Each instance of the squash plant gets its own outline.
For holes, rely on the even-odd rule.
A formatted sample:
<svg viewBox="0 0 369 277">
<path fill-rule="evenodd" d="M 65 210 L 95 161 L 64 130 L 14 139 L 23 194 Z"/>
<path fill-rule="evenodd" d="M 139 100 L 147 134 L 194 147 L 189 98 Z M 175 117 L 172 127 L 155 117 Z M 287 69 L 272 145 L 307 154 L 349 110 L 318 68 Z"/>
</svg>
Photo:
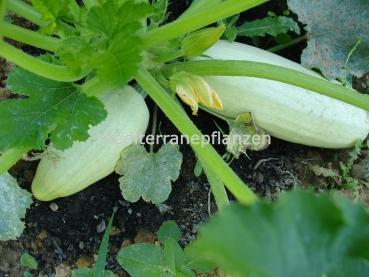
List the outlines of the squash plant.
<svg viewBox="0 0 369 277">
<path fill-rule="evenodd" d="M 105 0 L 84 0 L 79 4 L 73 0 L 54 1 L 50 0 L 32 0 L 30 4 L 20 0 L 0 0 L 0 56 L 17 66 L 10 74 L 7 83 L 12 92 L 22 97 L 0 102 L 0 128 L 2 132 L 0 139 L 0 174 L 4 173 L 29 150 L 54 150 L 59 151 L 54 160 L 47 155 L 41 162 L 33 186 L 34 195 L 44 201 L 77 192 L 113 171 L 113 165 L 126 145 L 109 150 L 96 144 L 98 132 L 94 128 L 117 128 L 129 124 L 128 133 L 141 134 L 147 126 L 147 108 L 132 89 L 126 87 L 135 80 L 184 135 L 201 137 L 201 132 L 194 124 L 175 97 L 175 92 L 183 102 L 190 105 L 194 113 L 200 108 L 227 120 L 234 120 L 242 114 L 250 113 L 257 126 L 277 137 L 308 145 L 332 148 L 342 148 L 354 145 L 355 141 L 364 139 L 369 131 L 368 113 L 369 109 L 368 97 L 339 84 L 330 82 L 319 76 L 273 54 L 252 48 L 218 41 L 225 29 L 223 25 L 207 27 L 213 24 L 266 2 L 267 0 L 196 0 L 187 11 L 175 21 L 165 24 L 167 1 Z M 250 204 L 258 200 L 253 192 L 243 183 L 211 145 L 192 143 L 192 147 L 208 177 L 218 206 L 223 208 L 228 202 L 225 187 L 243 204 Z M 35 31 L 20 27 L 6 21 L 5 17 L 10 11 L 32 22 L 37 27 Z M 34 47 L 46 54 L 34 57 L 11 45 L 5 38 L 21 42 Z M 103 100 L 118 92 L 124 95 L 115 99 L 111 107 Z M 104 163 L 103 168 L 93 163 L 81 163 L 100 156 Z M 330 128 L 319 129 L 320 123 Z M 58 159 L 66 159 L 58 167 Z M 119 111 L 113 118 L 113 111 Z"/>
</svg>

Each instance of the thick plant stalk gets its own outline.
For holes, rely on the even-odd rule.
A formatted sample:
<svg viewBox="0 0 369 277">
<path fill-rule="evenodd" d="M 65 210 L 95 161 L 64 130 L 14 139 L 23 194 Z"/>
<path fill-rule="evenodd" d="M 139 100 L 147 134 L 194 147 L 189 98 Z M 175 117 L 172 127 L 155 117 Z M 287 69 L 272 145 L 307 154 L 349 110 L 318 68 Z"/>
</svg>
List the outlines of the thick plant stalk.
<svg viewBox="0 0 369 277">
<path fill-rule="evenodd" d="M 19 16 L 23 17 L 33 23 L 39 26 L 46 26 L 47 22 L 42 18 L 42 15 L 31 6 L 24 1 L 20 0 L 0 0 L 7 2 L 7 5 L 9 9 L 10 10 Z"/>
<path fill-rule="evenodd" d="M 0 35 L 38 48 L 49 51 L 54 52 L 60 47 L 59 39 L 50 36 L 46 36 L 36 32 L 5 22 L 0 22 Z"/>
<path fill-rule="evenodd" d="M 222 210 L 224 208 L 229 205 L 229 200 L 224 185 L 220 180 L 215 173 L 210 170 L 208 165 L 207 165 L 202 159 L 201 164 L 208 179 L 209 184 L 211 188 L 211 190 L 214 196 L 215 201 L 217 205 L 218 210 Z"/>
<path fill-rule="evenodd" d="M 143 41 L 146 47 L 150 47 L 176 38 L 188 33 L 199 29 L 226 18 L 242 12 L 262 4 L 270 0 L 228 0 L 216 5 L 209 13 L 209 10 L 189 14 L 188 16 L 181 17 L 175 21 L 148 32 L 143 37 Z"/>
<path fill-rule="evenodd" d="M 58 81 L 65 82 L 74 82 L 80 80 L 87 75 L 83 72 L 81 75 L 77 75 L 70 71 L 66 66 L 62 66 L 49 63 L 31 56 L 1 40 L 0 41 L 0 55 L 8 61 L 11 62 L 24 69 L 32 72 L 46 78 Z"/>
</svg>

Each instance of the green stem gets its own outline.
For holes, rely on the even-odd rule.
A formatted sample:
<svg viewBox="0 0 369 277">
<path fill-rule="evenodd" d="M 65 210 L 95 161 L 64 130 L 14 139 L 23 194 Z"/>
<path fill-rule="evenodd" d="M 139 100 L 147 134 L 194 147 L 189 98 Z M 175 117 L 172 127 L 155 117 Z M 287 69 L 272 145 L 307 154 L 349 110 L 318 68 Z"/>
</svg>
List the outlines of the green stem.
<svg viewBox="0 0 369 277">
<path fill-rule="evenodd" d="M 281 82 L 303 88 L 344 102 L 363 109 L 369 111 L 369 98 L 367 95 L 361 94 L 349 88 L 343 87 L 321 78 L 315 77 L 301 72 L 275 65 L 249 61 L 205 60 L 207 61 L 195 61 L 172 64 L 163 66 L 162 68 L 164 75 L 169 76 L 174 72 L 183 71 L 187 71 L 196 74 L 206 76 L 240 76 L 262 78 Z"/>
<path fill-rule="evenodd" d="M 174 51 L 166 55 L 161 56 L 157 56 L 153 58 L 153 61 L 156 63 L 163 63 L 167 62 L 172 61 L 181 57 L 185 55 L 184 54 L 183 50 L 176 50 L 178 51 Z"/>
<path fill-rule="evenodd" d="M 3 22 L 6 14 L 7 8 L 7 0 L 0 0 L 0 22 Z M 1 35 L 0 37 L 1 39 Z"/>
<path fill-rule="evenodd" d="M 88 80 L 82 85 L 80 87 L 83 93 L 87 95 L 88 96 L 93 96 L 98 97 L 100 94 L 109 90 L 114 90 L 116 87 L 109 84 L 111 83 L 107 82 L 102 82 L 98 76 L 94 76 L 94 77 Z"/>
<path fill-rule="evenodd" d="M 182 133 L 190 138 L 197 138 L 201 141 L 202 134 L 179 105 L 175 101 L 161 86 L 151 75 L 148 71 L 142 69 L 137 72 L 136 79 L 141 86 L 149 95 L 180 131 Z M 240 202 L 246 204 L 250 204 L 256 201 L 258 199 L 255 195 L 240 179 L 224 161 L 210 144 L 192 143 L 191 145 L 198 157 L 206 163 L 211 171 L 217 174 L 218 177 Z"/>
<path fill-rule="evenodd" d="M 199 1 L 193 1 L 191 5 L 181 16 L 182 17 L 184 17 L 192 15 L 202 11 L 209 10 L 211 10 L 222 2 L 223 0 L 203 0 Z"/>
<path fill-rule="evenodd" d="M 24 154 L 28 152 L 29 149 L 23 149 L 13 148 L 0 155 L 0 175 L 4 174 L 21 159 Z"/>
<path fill-rule="evenodd" d="M 97 76 L 93 76 L 95 77 L 86 80 L 80 87 L 81 91 L 88 96 L 97 96 L 98 92 L 100 91 L 98 87 L 99 87 L 101 83 L 99 78 Z"/>
<path fill-rule="evenodd" d="M 211 109 L 204 106 L 201 106 L 200 104 L 199 108 L 204 111 L 226 122 L 230 121 L 231 120 L 235 120 L 235 118 L 227 117 L 213 110 L 211 110 Z"/>
<path fill-rule="evenodd" d="M 98 1 L 96 0 L 83 0 L 84 5 L 88 10 L 90 9 L 98 4 Z"/>
<path fill-rule="evenodd" d="M 97 257 L 94 274 L 92 274 L 92 276 L 97 277 L 107 276 L 105 269 L 106 265 L 107 255 L 109 247 L 109 243 L 110 235 L 112 230 L 115 212 L 114 210 L 113 213 L 110 219 L 107 227 L 104 233 L 103 238 L 100 245 Z"/>
<path fill-rule="evenodd" d="M 224 185 L 209 167 L 206 162 L 204 162 L 201 158 L 200 162 L 207 177 L 211 188 L 212 193 L 213 193 L 216 204 L 217 204 L 218 210 L 222 210 L 224 208 L 229 205 L 229 200 Z"/>
<path fill-rule="evenodd" d="M 274 53 L 278 52 L 285 49 L 293 46 L 307 40 L 307 35 L 306 35 L 294 39 L 287 43 L 279 45 L 276 46 L 267 50 L 268 51 Z"/>
<path fill-rule="evenodd" d="M 157 44 L 174 39 L 182 35 L 209 25 L 225 18 L 232 16 L 241 12 L 252 8 L 270 0 L 228 0 L 219 4 L 210 11 L 207 10 L 181 17 L 175 21 L 150 31 L 143 35 L 143 39 L 145 46 L 148 48 Z"/>
<path fill-rule="evenodd" d="M 0 35 L 38 48 L 53 52 L 57 51 L 60 46 L 60 40 L 56 38 L 50 36 L 46 36 L 24 28 L 11 24 L 4 22 L 0 23 Z"/>
<path fill-rule="evenodd" d="M 46 78 L 58 81 L 65 82 L 73 82 L 81 79 L 86 75 L 77 76 L 70 71 L 67 67 L 53 64 L 44 61 L 31 56 L 16 48 L 10 45 L 3 41 L 0 41 L 0 56 L 22 68 Z"/>
<path fill-rule="evenodd" d="M 48 24 L 44 19 L 43 21 L 42 15 L 31 6 L 23 1 L 19 0 L 4 0 L 2 1 L 7 1 L 9 10 L 10 10 L 20 16 L 39 26 L 45 26 Z"/>
</svg>

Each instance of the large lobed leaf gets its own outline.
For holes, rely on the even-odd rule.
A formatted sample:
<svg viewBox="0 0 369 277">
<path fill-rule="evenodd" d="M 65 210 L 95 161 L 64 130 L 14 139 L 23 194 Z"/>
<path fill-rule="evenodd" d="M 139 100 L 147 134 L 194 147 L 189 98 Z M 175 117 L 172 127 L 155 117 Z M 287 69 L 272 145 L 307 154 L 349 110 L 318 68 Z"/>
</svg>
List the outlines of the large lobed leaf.
<svg viewBox="0 0 369 277">
<path fill-rule="evenodd" d="M 131 0 L 123 1 L 113 0 L 111 1 L 104 1 L 90 9 L 77 25 L 78 32 L 63 39 L 62 44 L 56 55 L 67 65 L 73 70 L 78 73 L 91 71 L 93 69 L 100 82 L 107 83 L 110 87 L 122 85 L 132 80 L 142 60 L 142 43 L 139 33 L 144 31 L 144 21 L 148 17 L 156 12 L 154 7 L 149 4 Z"/>
<path fill-rule="evenodd" d="M 26 211 L 32 203 L 32 197 L 30 193 L 20 188 L 15 178 L 7 173 L 0 176 L 0 240 L 14 240 L 22 234 L 25 225 L 22 219 L 25 217 Z"/>
<path fill-rule="evenodd" d="M 65 29 L 65 25 L 61 24 L 61 20 L 64 20 L 68 22 L 78 21 L 81 11 L 78 6 L 77 2 L 74 0 L 57 0 L 59 1 L 51 0 L 31 0 L 32 6 L 41 14 L 43 18 L 47 23 L 46 25 L 41 27 L 40 31 L 47 34 L 52 34 L 56 32 L 60 28 Z"/>
<path fill-rule="evenodd" d="M 128 147 L 122 151 L 121 158 L 117 163 L 116 172 L 124 176 L 119 179 L 122 193 L 124 198 L 131 202 L 136 202 L 142 197 L 145 201 L 159 204 L 166 201 L 171 191 L 171 181 L 174 181 L 178 178 L 182 162 L 182 155 L 177 145 L 165 144 L 161 148 L 157 153 L 148 153 L 143 145 L 133 145 Z"/>
<path fill-rule="evenodd" d="M 45 140 L 49 138 L 56 148 L 61 149 L 65 149 L 71 146 L 74 141 L 85 141 L 88 137 L 88 130 L 91 126 L 96 125 L 101 122 L 105 118 L 107 114 L 102 103 L 96 97 L 89 97 L 79 92 L 78 88 L 70 83 L 62 83 L 46 79 L 19 68 L 15 68 L 10 74 L 7 81 L 7 86 L 12 92 L 24 96 L 28 97 L 24 99 L 10 99 L 0 103 L 0 130 L 8 130 L 2 134 L 0 138 L 0 153 L 10 148 L 17 148 L 42 149 L 45 145 Z"/>
<path fill-rule="evenodd" d="M 0 152 L 4 152 L 8 149 L 15 148 L 43 149 L 45 145 L 45 140 L 49 138 L 56 148 L 61 149 L 65 149 L 71 146 L 74 141 L 85 141 L 88 137 L 88 130 L 91 126 L 96 125 L 102 121 L 107 115 L 103 105 L 96 97 L 88 97 L 80 92 L 76 86 L 70 83 L 65 83 L 49 80 L 19 68 L 15 68 L 10 74 L 7 81 L 7 86 L 12 92 L 27 97 L 22 99 L 11 99 L 0 102 L 0 130 L 6 130 L 0 137 Z"/>
<path fill-rule="evenodd" d="M 308 32 L 309 39 L 307 48 L 303 51 L 302 60 L 303 65 L 310 68 L 319 68 L 325 76 L 330 79 L 334 79 L 339 78 L 343 80 L 346 76 L 345 64 L 350 52 L 355 45 L 358 39 L 362 40 L 358 47 L 349 60 L 347 67 L 350 74 L 360 77 L 369 71 L 369 0 L 322 0 L 318 1 L 306 0 L 288 0 L 288 4 L 291 10 L 298 15 L 300 21 L 305 24 Z"/>
<path fill-rule="evenodd" d="M 369 276 L 369 214 L 364 208 L 345 199 L 334 198 L 326 194 L 318 196 L 302 191 L 295 191 L 284 194 L 276 204 L 260 202 L 249 207 L 238 205 L 231 206 L 223 211 L 202 228 L 199 238 L 186 251 L 194 253 L 198 256 L 217 263 L 233 276 L 293 277 L 350 276 Z"/>
<path fill-rule="evenodd" d="M 90 1 L 88 10 L 82 5 L 78 6 L 75 0 L 64 0 L 60 1 L 50 0 L 32 0 L 33 5 L 48 23 L 40 31 L 61 36 L 61 44 L 54 54 L 66 65 L 77 74 L 93 72 L 98 78 L 99 82 L 108 87 L 117 87 L 125 84 L 132 80 L 142 60 L 143 44 L 139 35 L 145 31 L 145 22 L 149 17 L 163 13 L 155 6 L 143 1 L 129 0 L 114 0 Z"/>
</svg>

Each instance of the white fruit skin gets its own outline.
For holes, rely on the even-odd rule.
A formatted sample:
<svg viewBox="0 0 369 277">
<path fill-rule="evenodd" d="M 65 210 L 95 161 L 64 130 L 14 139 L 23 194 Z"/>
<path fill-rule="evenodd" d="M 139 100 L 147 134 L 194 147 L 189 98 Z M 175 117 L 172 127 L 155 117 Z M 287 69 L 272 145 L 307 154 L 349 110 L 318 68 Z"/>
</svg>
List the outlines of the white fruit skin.
<svg viewBox="0 0 369 277">
<path fill-rule="evenodd" d="M 223 115 L 234 117 L 245 112 L 251 112 L 257 125 L 271 135 L 284 140 L 305 145 L 334 149 L 347 148 L 353 146 L 357 140 L 364 140 L 369 132 L 369 113 L 361 109 L 337 100 L 301 88 L 275 81 L 257 78 L 241 77 L 205 77 L 208 82 L 218 93 L 224 105 Z M 243 44 L 220 41 L 204 53 L 214 59 L 229 60 L 246 60 L 273 64 L 296 70 L 319 77 L 316 73 L 306 69 L 298 64 L 269 52 Z"/>
<path fill-rule="evenodd" d="M 45 201 L 50 201 L 56 198 L 69 196 L 82 190 L 112 173 L 123 149 L 133 143 L 144 134 L 147 128 L 149 120 L 149 111 L 142 96 L 131 87 L 127 87 L 106 94 L 100 98 L 105 105 L 105 107 L 108 112 L 108 116 L 103 122 L 89 130 L 90 138 L 84 142 L 75 142 L 72 147 L 64 151 L 55 150 L 51 145 L 47 153 L 42 159 L 37 169 L 35 177 L 32 184 L 32 190 L 35 197 L 40 200 Z"/>
</svg>

